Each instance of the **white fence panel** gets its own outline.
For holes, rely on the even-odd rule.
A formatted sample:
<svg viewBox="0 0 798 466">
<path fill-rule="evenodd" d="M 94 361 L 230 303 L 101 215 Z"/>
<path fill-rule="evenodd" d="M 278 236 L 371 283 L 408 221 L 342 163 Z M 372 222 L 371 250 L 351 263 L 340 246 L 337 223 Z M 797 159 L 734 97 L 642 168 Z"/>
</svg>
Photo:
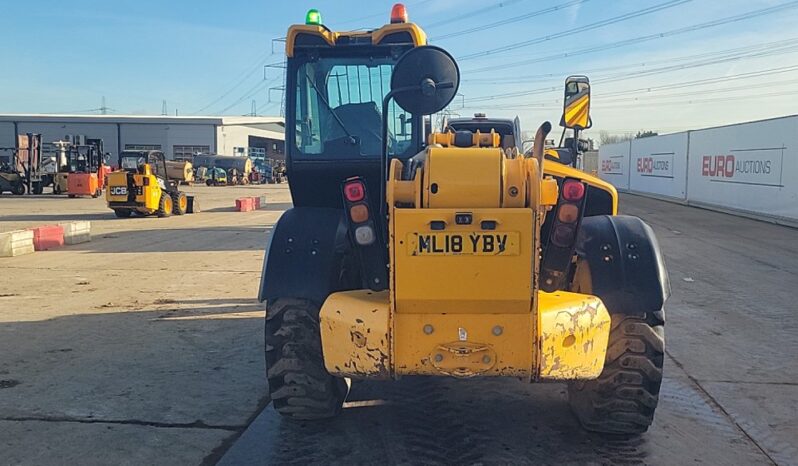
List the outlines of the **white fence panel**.
<svg viewBox="0 0 798 466">
<path fill-rule="evenodd" d="M 695 131 L 690 132 L 690 147 L 688 181 L 688 201 L 761 215 L 798 221 L 798 116 L 777 119 Z"/>
<path fill-rule="evenodd" d="M 615 186 L 619 190 L 629 190 L 630 156 L 631 142 L 628 141 L 619 143 L 602 145 L 599 149 L 599 176 L 603 179 Z"/>
<path fill-rule="evenodd" d="M 686 182 L 688 139 L 688 133 L 679 133 L 669 135 L 637 139 L 632 141 L 631 146 L 629 188 L 631 191 L 658 195 L 682 200 L 686 200 Z"/>
</svg>

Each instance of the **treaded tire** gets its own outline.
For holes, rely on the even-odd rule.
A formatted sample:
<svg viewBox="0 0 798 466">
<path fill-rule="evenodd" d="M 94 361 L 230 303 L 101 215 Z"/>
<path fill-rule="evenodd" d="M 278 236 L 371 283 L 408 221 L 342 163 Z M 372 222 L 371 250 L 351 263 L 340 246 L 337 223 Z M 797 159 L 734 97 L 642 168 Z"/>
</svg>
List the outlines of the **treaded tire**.
<svg viewBox="0 0 798 466">
<path fill-rule="evenodd" d="M 300 420 L 313 420 L 333 417 L 339 414 L 348 391 L 348 385 L 344 379 L 331 376 L 325 368 L 323 360 L 318 315 L 320 308 L 308 300 L 288 298 L 279 298 L 268 306 L 268 315 L 265 324 L 265 349 L 266 371 L 271 398 L 275 410 L 285 417 Z"/>
<path fill-rule="evenodd" d="M 640 434 L 646 431 L 653 421 L 654 413 L 658 403 L 663 371 L 664 349 L 664 311 L 646 313 L 646 318 L 621 314 L 611 314 L 612 324 L 604 370 L 597 380 L 570 382 L 568 388 L 570 406 L 585 429 L 600 433 L 629 435 Z"/>
<path fill-rule="evenodd" d="M 179 192 L 172 195 L 173 211 L 174 215 L 182 215 L 186 214 L 188 207 L 188 199 L 185 193 Z"/>
<path fill-rule="evenodd" d="M 174 203 L 173 202 L 171 196 L 167 192 L 163 191 L 160 198 L 159 205 L 157 212 L 157 217 L 169 217 L 172 213 Z"/>
</svg>

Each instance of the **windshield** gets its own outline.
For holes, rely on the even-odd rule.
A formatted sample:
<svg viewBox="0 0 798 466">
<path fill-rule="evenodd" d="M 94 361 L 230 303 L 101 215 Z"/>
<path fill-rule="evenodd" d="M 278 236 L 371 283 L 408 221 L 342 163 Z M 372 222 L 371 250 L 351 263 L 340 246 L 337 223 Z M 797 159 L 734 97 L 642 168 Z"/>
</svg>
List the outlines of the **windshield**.
<svg viewBox="0 0 798 466">
<path fill-rule="evenodd" d="M 145 157 L 140 156 L 136 155 L 137 156 L 125 156 L 121 157 L 120 168 L 127 170 L 137 170 L 138 166 L 144 164 L 146 161 Z"/>
<path fill-rule="evenodd" d="M 382 100 L 389 91 L 393 62 L 388 58 L 323 58 L 303 63 L 297 67 L 295 119 L 295 144 L 299 157 L 318 158 L 342 158 L 377 157 L 381 154 Z M 393 102 L 388 107 L 388 119 L 389 155 L 406 155 L 413 150 L 413 132 L 412 117 Z"/>
</svg>

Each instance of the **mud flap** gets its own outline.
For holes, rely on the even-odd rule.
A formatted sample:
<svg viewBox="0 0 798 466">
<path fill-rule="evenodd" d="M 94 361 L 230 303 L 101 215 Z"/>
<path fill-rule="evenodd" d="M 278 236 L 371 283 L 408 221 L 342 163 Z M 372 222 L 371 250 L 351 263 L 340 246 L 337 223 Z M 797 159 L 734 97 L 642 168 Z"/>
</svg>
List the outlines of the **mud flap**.
<svg viewBox="0 0 798 466">
<path fill-rule="evenodd" d="M 590 289 L 580 291 L 590 293 L 601 298 L 611 314 L 644 315 L 648 312 L 662 309 L 664 302 L 670 295 L 670 283 L 661 252 L 653 230 L 639 218 L 630 216 L 596 216 L 584 218 L 578 235 L 576 251 L 579 258 L 587 263 L 589 269 Z"/>
<path fill-rule="evenodd" d="M 261 302 L 274 300 L 279 297 L 291 297 L 311 300 L 320 306 L 331 292 L 338 290 L 341 285 L 341 261 L 349 247 L 345 220 L 341 209 L 303 207 L 290 209 L 281 216 L 272 233 L 266 250 L 258 298 Z"/>
</svg>

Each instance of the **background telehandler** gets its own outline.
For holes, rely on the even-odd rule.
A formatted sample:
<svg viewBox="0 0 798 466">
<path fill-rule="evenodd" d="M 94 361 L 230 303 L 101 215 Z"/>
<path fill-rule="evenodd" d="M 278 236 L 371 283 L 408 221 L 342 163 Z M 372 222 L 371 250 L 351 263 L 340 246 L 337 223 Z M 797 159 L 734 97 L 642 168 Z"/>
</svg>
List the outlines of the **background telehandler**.
<svg viewBox="0 0 798 466">
<path fill-rule="evenodd" d="M 286 120 L 287 161 L 294 207 L 283 214 L 271 235 L 258 298 L 266 303 L 265 352 L 269 390 L 276 411 L 292 419 L 321 419 L 339 414 L 352 379 L 393 379 L 406 376 L 507 376 L 530 381 L 567 382 L 571 407 L 587 430 L 631 435 L 645 431 L 653 420 L 661 383 L 664 346 L 663 304 L 670 292 L 667 275 L 653 231 L 637 217 L 617 216 L 617 192 L 604 182 L 566 165 L 545 161 L 543 143 L 552 126 L 547 122 L 538 129 L 532 157 L 508 156 L 497 131 L 456 131 L 425 135 L 424 117 L 442 110 L 456 96 L 460 74 L 454 59 L 441 48 L 427 46 L 424 31 L 408 21 L 403 5 L 392 10 L 391 23 L 373 31 L 335 32 L 322 25 L 318 11 L 309 11 L 306 24 L 292 26 L 287 33 Z M 590 86 L 586 80 L 566 87 L 563 126 L 579 130 L 589 127 Z M 357 89 L 361 92 L 340 93 L 338 89 Z"/>
</svg>

